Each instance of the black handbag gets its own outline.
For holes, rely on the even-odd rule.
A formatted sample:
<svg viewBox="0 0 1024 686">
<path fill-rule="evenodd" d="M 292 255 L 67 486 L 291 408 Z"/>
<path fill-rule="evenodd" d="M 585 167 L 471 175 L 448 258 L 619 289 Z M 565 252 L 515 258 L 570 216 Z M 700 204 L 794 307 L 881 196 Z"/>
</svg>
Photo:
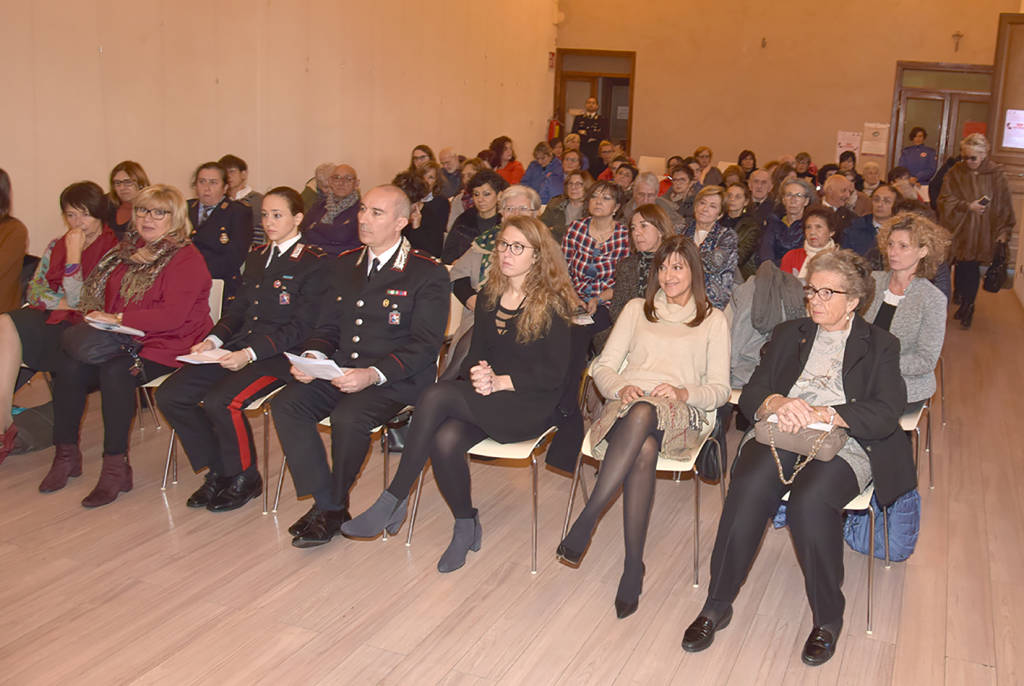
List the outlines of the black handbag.
<svg viewBox="0 0 1024 686">
<path fill-rule="evenodd" d="M 62 345 L 65 352 L 74 359 L 87 364 L 99 365 L 121 354 L 127 354 L 135 358 L 142 345 L 125 334 L 110 332 L 95 328 L 84 322 L 67 327 L 62 334 Z"/>
<path fill-rule="evenodd" d="M 997 242 L 993 255 L 992 261 L 986 273 L 983 284 L 983 289 L 989 292 L 996 293 L 1003 288 L 1007 281 L 1008 275 L 1008 250 L 1007 243 L 1003 242 Z"/>
</svg>

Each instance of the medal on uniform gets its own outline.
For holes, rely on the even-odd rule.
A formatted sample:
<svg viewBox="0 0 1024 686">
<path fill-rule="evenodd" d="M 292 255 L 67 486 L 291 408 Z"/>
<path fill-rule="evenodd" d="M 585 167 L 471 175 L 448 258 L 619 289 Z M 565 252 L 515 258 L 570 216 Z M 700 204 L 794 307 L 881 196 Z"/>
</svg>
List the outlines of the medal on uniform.
<svg viewBox="0 0 1024 686">
<path fill-rule="evenodd" d="M 279 305 L 286 305 L 290 304 L 290 294 L 286 291 L 282 291 L 279 295 Z"/>
<path fill-rule="evenodd" d="M 276 289 L 281 288 L 282 284 L 281 280 L 275 280 L 272 285 Z"/>
<path fill-rule="evenodd" d="M 382 303 L 382 306 L 386 308 L 390 303 L 389 299 L 385 298 Z"/>
<path fill-rule="evenodd" d="M 394 310 L 390 312 L 389 311 L 388 320 L 389 325 L 396 326 L 400 324 L 400 311 Z"/>
</svg>

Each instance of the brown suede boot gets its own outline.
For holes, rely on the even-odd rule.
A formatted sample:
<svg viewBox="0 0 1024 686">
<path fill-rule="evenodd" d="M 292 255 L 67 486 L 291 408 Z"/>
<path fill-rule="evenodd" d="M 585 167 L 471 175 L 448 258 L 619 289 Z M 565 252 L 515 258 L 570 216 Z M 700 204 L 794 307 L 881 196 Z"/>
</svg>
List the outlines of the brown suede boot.
<svg viewBox="0 0 1024 686">
<path fill-rule="evenodd" d="M 126 454 L 104 454 L 101 475 L 96 486 L 82 501 L 83 506 L 89 508 L 102 506 L 113 502 L 121 492 L 131 491 L 133 485 L 132 470 Z"/>
<path fill-rule="evenodd" d="M 53 492 L 64 488 L 67 483 L 69 477 L 79 477 L 82 473 L 82 455 L 77 444 L 56 444 L 55 449 L 55 455 L 50 469 L 39 486 L 39 491 L 43 493 Z"/>
</svg>

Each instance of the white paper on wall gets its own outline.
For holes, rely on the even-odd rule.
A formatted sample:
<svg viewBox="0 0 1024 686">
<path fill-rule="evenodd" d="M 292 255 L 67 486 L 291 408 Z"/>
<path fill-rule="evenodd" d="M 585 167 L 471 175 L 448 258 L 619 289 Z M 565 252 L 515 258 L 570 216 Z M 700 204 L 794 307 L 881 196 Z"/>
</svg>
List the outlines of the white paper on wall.
<svg viewBox="0 0 1024 686">
<path fill-rule="evenodd" d="M 1018 148 L 1024 148 L 1024 110 L 1020 110 L 1008 109 L 1006 113 L 1006 123 L 1004 128 L 1002 145 L 1005 147 Z"/>
<path fill-rule="evenodd" d="M 849 150 L 855 152 L 859 151 L 862 135 L 860 131 L 843 131 L 841 130 L 837 132 L 836 157 L 837 162 L 842 153 Z"/>
<path fill-rule="evenodd" d="M 890 125 L 886 123 L 882 123 L 866 122 L 864 125 L 863 136 L 860 150 L 862 154 L 877 155 L 885 155 L 887 151 L 887 144 L 889 133 Z"/>
</svg>

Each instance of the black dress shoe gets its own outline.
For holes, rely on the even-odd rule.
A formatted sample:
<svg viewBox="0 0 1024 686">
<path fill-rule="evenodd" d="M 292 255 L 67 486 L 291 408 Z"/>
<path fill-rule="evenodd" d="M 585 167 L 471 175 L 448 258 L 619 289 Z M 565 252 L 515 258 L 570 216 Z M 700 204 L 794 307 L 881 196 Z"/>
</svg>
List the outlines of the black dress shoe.
<svg viewBox="0 0 1024 686">
<path fill-rule="evenodd" d="M 579 567 L 584 553 L 571 549 L 563 542 L 557 547 L 556 554 L 557 558 L 569 566 L 575 568 Z"/>
<path fill-rule="evenodd" d="M 287 531 L 294 537 L 300 535 L 308 526 L 310 522 L 316 515 L 318 511 L 315 505 L 298 520 L 288 527 Z"/>
<path fill-rule="evenodd" d="M 341 525 L 352 518 L 346 508 L 338 511 L 323 511 L 317 510 L 314 516 L 309 521 L 305 530 L 293 538 L 292 545 L 299 548 L 309 548 L 326 544 L 336 535 L 340 533 Z"/>
<path fill-rule="evenodd" d="M 962 329 L 969 329 L 972 323 L 974 311 L 974 303 L 967 303 L 963 308 L 963 314 L 959 317 L 960 323 Z"/>
<path fill-rule="evenodd" d="M 263 482 L 259 473 L 254 469 L 229 478 L 226 486 L 218 493 L 210 499 L 207 509 L 213 512 L 220 512 L 233 510 L 241 507 L 250 500 L 259 496 L 262 492 Z"/>
<path fill-rule="evenodd" d="M 228 485 L 228 480 L 213 472 L 208 472 L 205 478 L 203 485 L 192 494 L 186 501 L 186 505 L 191 508 L 195 508 L 206 507 L 215 496 Z"/>
<path fill-rule="evenodd" d="M 643 565 L 641 583 L 636 596 L 626 599 L 621 597 L 617 594 L 614 602 L 614 606 L 616 610 L 617 617 L 621 619 L 625 618 L 636 612 L 638 608 L 639 598 L 642 592 L 643 580 L 646 570 L 645 565 Z M 622 580 L 620 580 L 620 588 L 621 590 Z"/>
<path fill-rule="evenodd" d="M 806 664 L 812 666 L 816 666 L 826 663 L 833 655 L 836 648 L 837 638 L 829 631 L 821 627 L 814 627 L 805 642 L 801 656 L 802 661 Z"/>
<path fill-rule="evenodd" d="M 712 644 L 716 631 L 726 628 L 731 620 L 733 612 L 731 606 L 727 612 L 717 623 L 705 615 L 698 616 L 685 631 L 681 646 L 686 652 L 699 652 L 704 650 Z"/>
</svg>

